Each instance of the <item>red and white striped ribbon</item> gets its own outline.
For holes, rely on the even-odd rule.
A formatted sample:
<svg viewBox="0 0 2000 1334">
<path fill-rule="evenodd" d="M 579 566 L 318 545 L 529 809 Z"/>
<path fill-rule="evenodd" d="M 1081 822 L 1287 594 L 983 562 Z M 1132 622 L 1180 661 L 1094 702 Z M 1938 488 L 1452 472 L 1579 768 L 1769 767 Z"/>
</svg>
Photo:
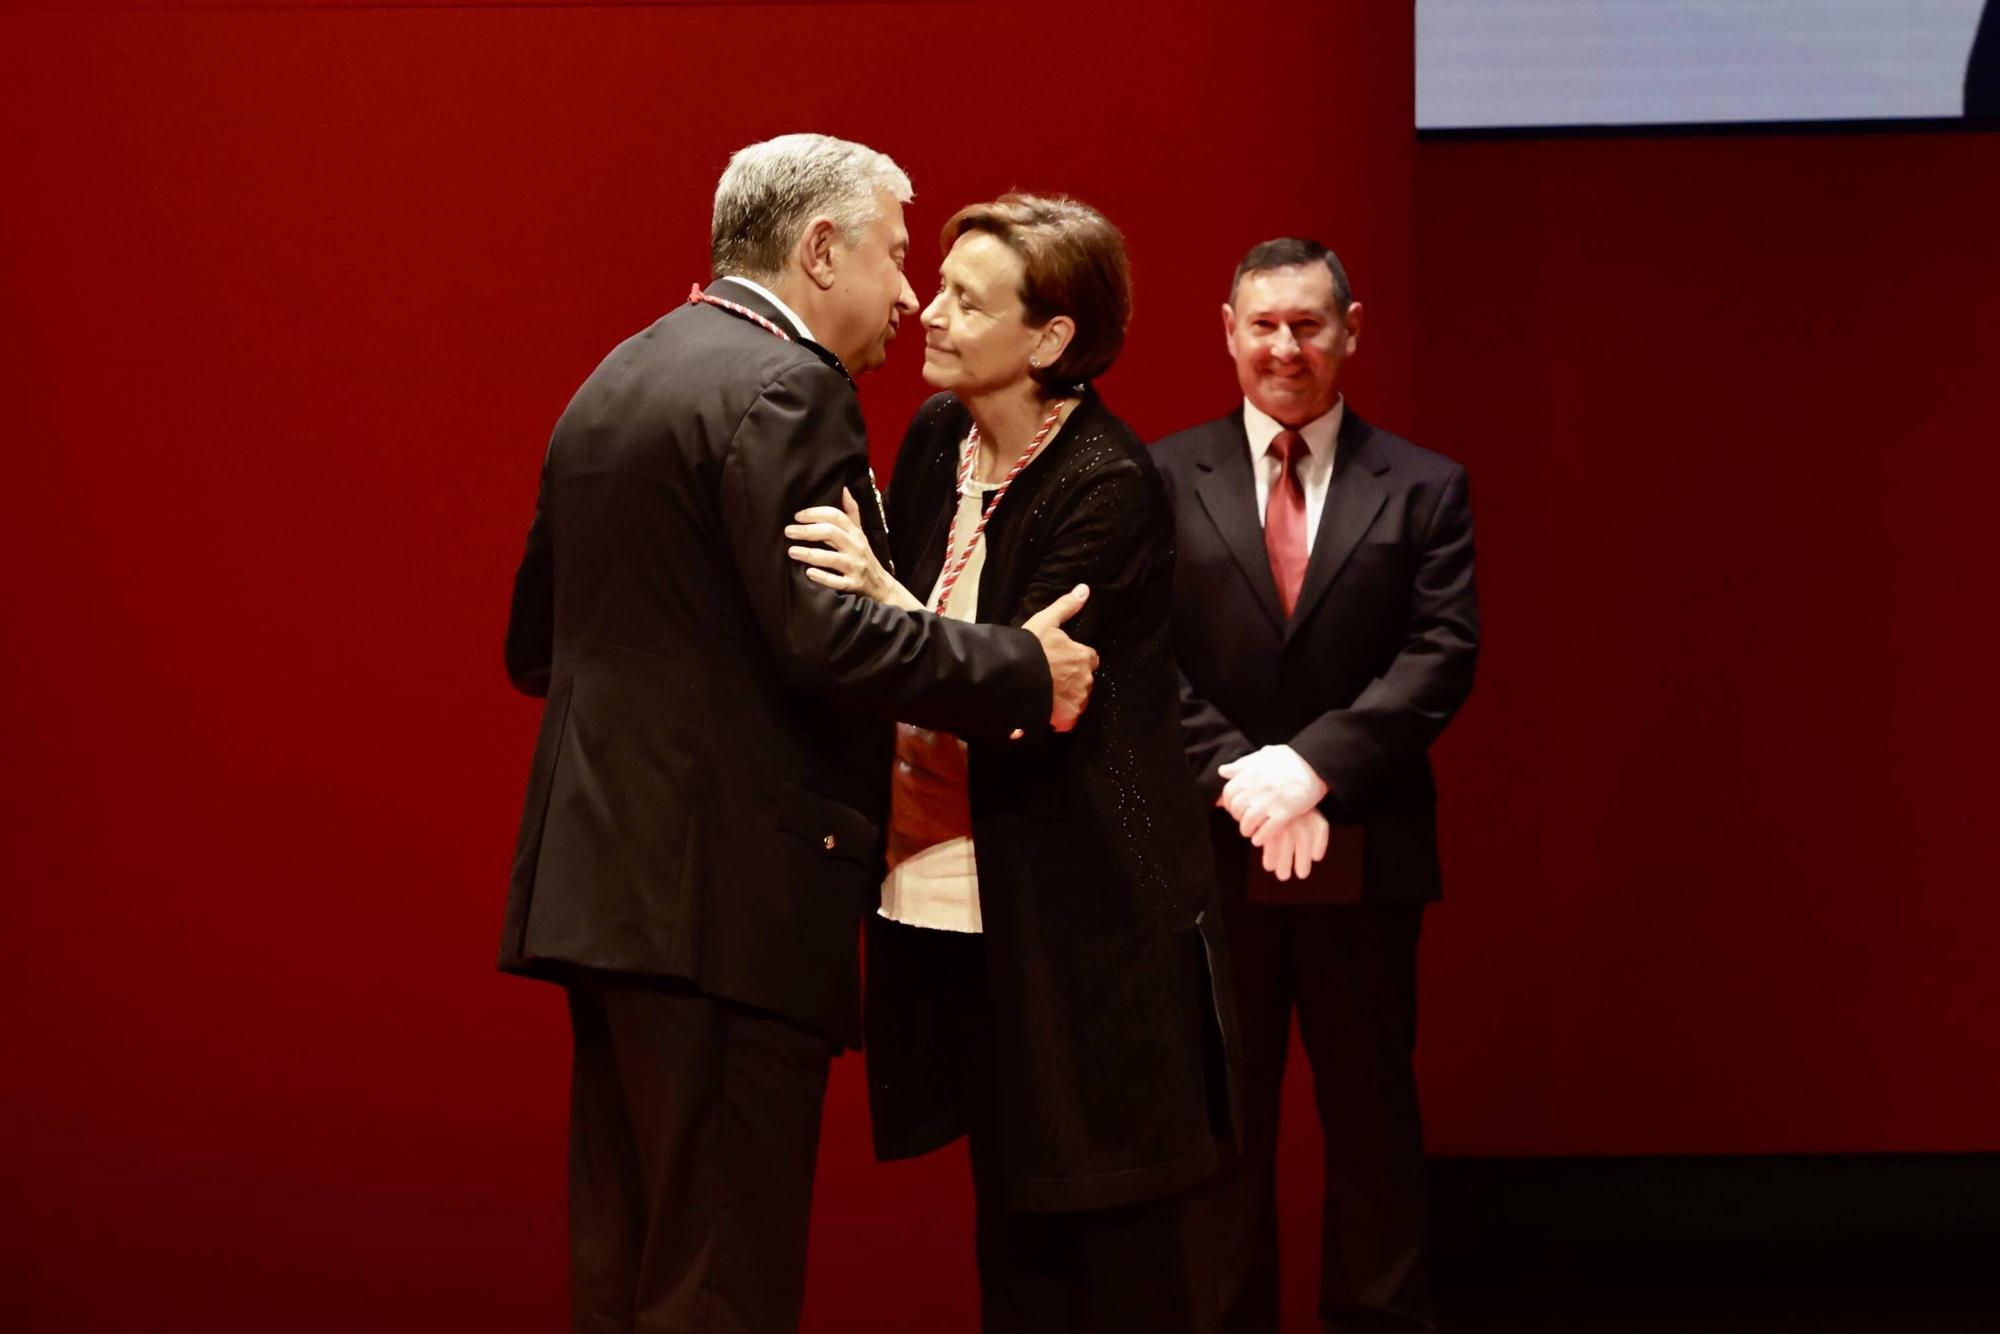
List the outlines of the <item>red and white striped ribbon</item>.
<svg viewBox="0 0 2000 1334">
<path fill-rule="evenodd" d="M 965 568 L 985 528 L 1013 482 L 1035 456 L 1048 438 L 1061 416 L 1063 399 L 1052 404 L 1039 430 L 996 488 L 955 562 L 953 558 L 959 512 L 978 452 L 981 438 L 976 423 L 966 439 L 955 494 L 955 502 L 948 534 L 943 576 L 932 609 L 943 614 L 952 590 Z"/>
<path fill-rule="evenodd" d="M 708 304 L 728 311 L 748 319 L 772 334 L 787 342 L 795 341 L 793 335 L 769 319 L 747 307 L 705 292 L 697 284 L 692 286 L 687 300 L 688 304 Z"/>
</svg>

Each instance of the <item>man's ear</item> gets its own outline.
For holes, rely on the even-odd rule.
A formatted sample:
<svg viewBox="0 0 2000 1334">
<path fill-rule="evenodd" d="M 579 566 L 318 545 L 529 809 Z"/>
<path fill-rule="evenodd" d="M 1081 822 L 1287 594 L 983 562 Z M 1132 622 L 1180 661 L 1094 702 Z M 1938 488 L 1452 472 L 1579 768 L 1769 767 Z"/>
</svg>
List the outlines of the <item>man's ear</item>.
<svg viewBox="0 0 2000 1334">
<path fill-rule="evenodd" d="M 1346 331 L 1346 342 L 1345 355 L 1352 356 L 1356 350 L 1363 312 L 1361 304 L 1357 301 L 1350 303 L 1343 317 Z"/>
<path fill-rule="evenodd" d="M 812 219 L 801 233 L 796 250 L 801 269 L 812 282 L 823 291 L 831 288 L 835 280 L 835 246 L 841 239 L 837 226 L 830 218 L 819 216 Z"/>
<path fill-rule="evenodd" d="M 1235 341 L 1235 331 L 1236 317 L 1233 307 L 1230 303 L 1224 302 L 1221 308 L 1226 347 L 1232 359 L 1236 356 Z"/>
</svg>

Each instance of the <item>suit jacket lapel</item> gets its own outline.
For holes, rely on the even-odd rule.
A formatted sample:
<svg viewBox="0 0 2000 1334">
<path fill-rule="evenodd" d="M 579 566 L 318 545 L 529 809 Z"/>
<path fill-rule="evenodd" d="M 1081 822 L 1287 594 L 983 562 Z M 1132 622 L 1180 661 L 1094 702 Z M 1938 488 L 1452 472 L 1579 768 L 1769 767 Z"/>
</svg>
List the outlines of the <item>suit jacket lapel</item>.
<svg viewBox="0 0 2000 1334">
<path fill-rule="evenodd" d="M 798 344 L 810 352 L 827 365 L 838 372 L 853 386 L 853 379 L 837 356 L 824 346 L 809 339 L 802 338 L 797 340 Z"/>
<path fill-rule="evenodd" d="M 1300 626 L 1337 577 L 1385 503 L 1389 489 L 1380 476 L 1389 465 L 1375 445 L 1373 429 L 1350 408 L 1344 414 L 1337 447 L 1334 472 L 1298 600 L 1287 630 L 1287 638 Z"/>
<path fill-rule="evenodd" d="M 1196 463 L 1199 476 L 1195 487 L 1204 509 L 1250 585 L 1256 601 L 1274 627 L 1282 632 L 1285 624 L 1255 502 L 1255 481 L 1251 471 L 1248 440 L 1239 412 L 1216 423 L 1209 455 Z"/>
</svg>

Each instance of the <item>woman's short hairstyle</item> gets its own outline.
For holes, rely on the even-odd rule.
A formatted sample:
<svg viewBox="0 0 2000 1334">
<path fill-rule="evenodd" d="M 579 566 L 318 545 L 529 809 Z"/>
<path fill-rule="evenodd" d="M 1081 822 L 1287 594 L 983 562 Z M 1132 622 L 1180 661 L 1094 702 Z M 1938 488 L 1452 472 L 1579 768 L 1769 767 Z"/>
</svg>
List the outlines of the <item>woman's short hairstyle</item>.
<svg viewBox="0 0 2000 1334">
<path fill-rule="evenodd" d="M 1045 388 L 1061 390 L 1093 380 L 1111 367 L 1121 350 L 1131 312 L 1131 288 L 1128 259 L 1122 234 L 1097 210 L 1066 196 L 1009 192 L 992 201 L 963 207 L 943 226 L 941 245 L 947 252 L 965 232 L 986 231 L 1011 248 L 1023 260 L 1022 298 L 1029 327 L 1041 327 L 1058 314 L 1074 321 L 1075 333 L 1056 362 L 1030 371 L 1033 379 Z"/>
</svg>

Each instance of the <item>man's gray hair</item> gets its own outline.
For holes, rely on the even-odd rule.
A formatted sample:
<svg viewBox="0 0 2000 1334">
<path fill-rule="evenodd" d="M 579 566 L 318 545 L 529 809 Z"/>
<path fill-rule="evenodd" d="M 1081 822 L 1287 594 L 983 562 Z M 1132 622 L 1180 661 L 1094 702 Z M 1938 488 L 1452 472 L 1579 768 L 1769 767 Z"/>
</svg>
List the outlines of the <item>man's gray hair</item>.
<svg viewBox="0 0 2000 1334">
<path fill-rule="evenodd" d="M 839 227 L 844 239 L 853 244 L 875 215 L 878 193 L 887 191 L 904 204 L 914 197 L 909 177 L 891 158 L 863 145 L 819 134 L 787 134 L 736 151 L 717 184 L 712 222 L 711 259 L 714 276 L 734 274 L 762 281 L 779 277 L 804 225 L 815 216 L 826 215 Z"/>
</svg>

